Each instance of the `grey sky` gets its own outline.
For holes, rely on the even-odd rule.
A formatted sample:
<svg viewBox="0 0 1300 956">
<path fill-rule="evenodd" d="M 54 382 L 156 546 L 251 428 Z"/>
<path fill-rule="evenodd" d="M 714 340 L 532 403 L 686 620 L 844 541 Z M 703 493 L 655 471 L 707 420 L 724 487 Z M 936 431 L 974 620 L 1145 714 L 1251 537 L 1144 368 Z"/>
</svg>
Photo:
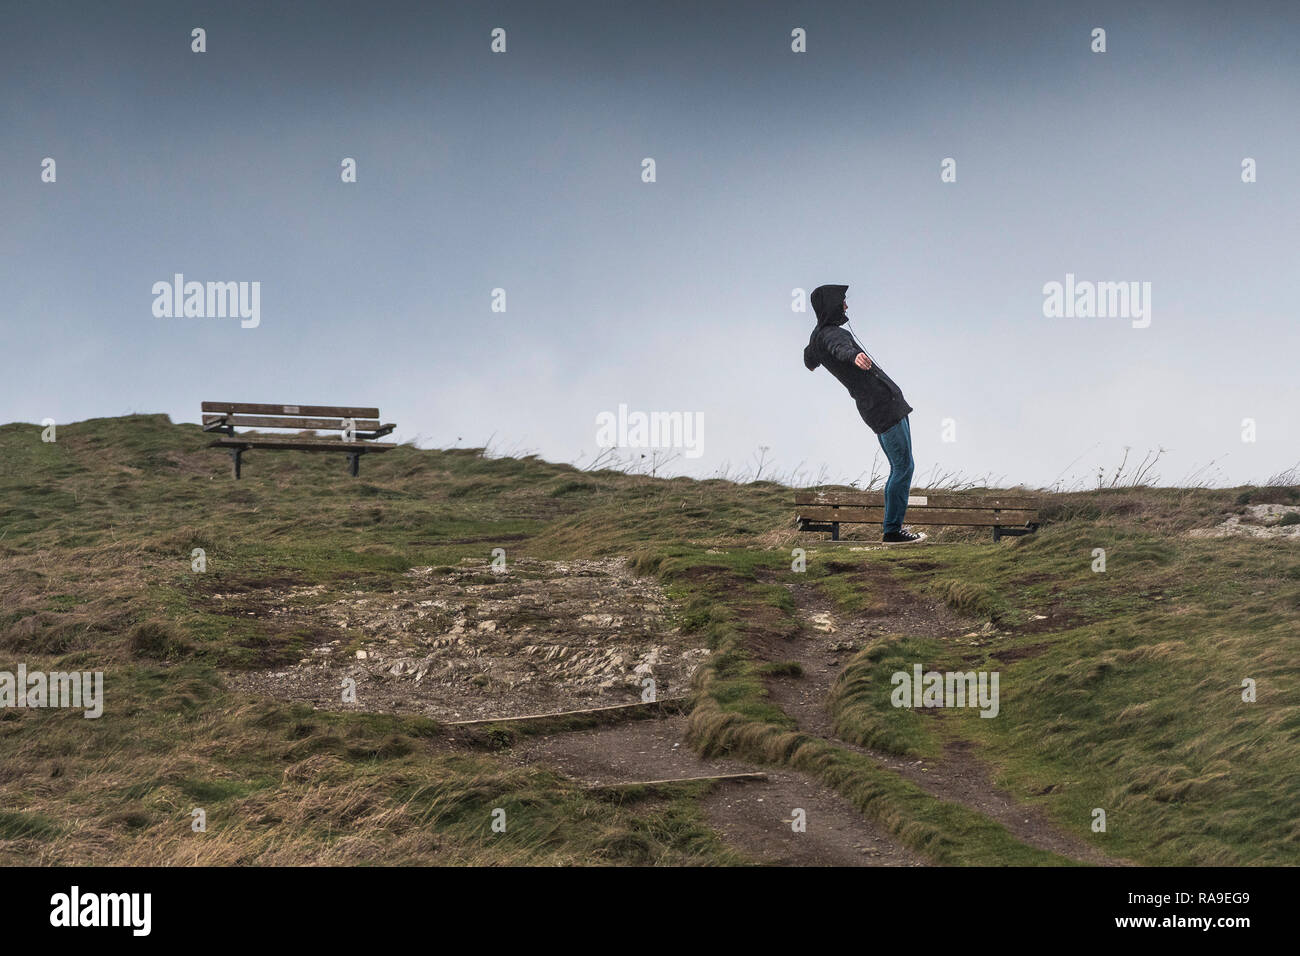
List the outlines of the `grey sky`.
<svg viewBox="0 0 1300 956">
<path fill-rule="evenodd" d="M 800 465 L 840 481 L 868 471 L 878 447 L 839 384 L 800 362 L 813 315 L 791 313 L 791 289 L 847 282 L 853 328 L 911 401 L 918 483 L 935 470 L 1040 485 L 1164 445 L 1163 482 L 1177 483 L 1214 458 L 1220 483 L 1259 481 L 1300 462 L 1296 251 L 1300 237 L 1300 9 L 1294 4 L 969 4 L 625 4 L 171 4 L 12 4 L 0 40 L 0 330 L 5 352 L 0 421 L 65 421 L 142 410 L 194 422 L 200 400 L 374 404 L 424 445 L 485 442 L 566 462 L 596 454 L 596 414 L 618 408 L 703 413 L 704 454 L 673 469 L 700 476 L 747 467 L 761 445 L 783 474 Z M 1086 280 L 1151 282 L 1152 323 L 1143 330 L 1122 318 L 1044 319 L 1042 286 L 1069 273 Z M 178 272 L 195 281 L 261 281 L 261 326 L 214 318 L 154 318 L 151 285 Z M 358 160 L 358 183 L 340 183 L 342 157 Z M 792 28 L 808 30 L 808 54 L 790 52 Z M 507 30 L 508 53 L 489 52 L 492 28 Z M 208 53 L 190 52 L 192 27 L 206 28 Z M 1090 31 L 1106 28 L 1108 52 L 1090 53 Z M 1241 183 L 1242 158 L 1258 161 L 1258 183 Z M 957 182 L 939 182 L 944 157 L 957 159 Z M 641 158 L 656 159 L 657 183 L 641 182 Z M 57 183 L 40 182 L 45 156 L 57 160 Z M 489 310 L 495 287 L 506 289 L 508 312 Z M 1257 421 L 1258 441 L 1241 441 L 1242 419 Z M 956 442 L 941 441 L 942 419 L 956 420 Z"/>
</svg>

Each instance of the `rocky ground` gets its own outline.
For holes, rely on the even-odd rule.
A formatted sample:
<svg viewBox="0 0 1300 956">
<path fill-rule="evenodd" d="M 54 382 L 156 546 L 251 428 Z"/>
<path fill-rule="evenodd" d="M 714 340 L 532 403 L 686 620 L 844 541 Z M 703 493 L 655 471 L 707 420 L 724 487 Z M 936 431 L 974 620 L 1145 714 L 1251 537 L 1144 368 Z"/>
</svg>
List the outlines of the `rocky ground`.
<svg viewBox="0 0 1300 956">
<path fill-rule="evenodd" d="M 1214 528 L 1193 530 L 1187 533 L 1191 537 L 1223 537 L 1240 535 L 1267 538 L 1300 538 L 1300 521 L 1287 516 L 1300 516 L 1300 506 L 1276 504 L 1245 505 L 1242 514 L 1230 516 Z"/>
<path fill-rule="evenodd" d="M 498 574 L 479 564 L 457 568 L 416 568 L 409 571 L 410 587 L 394 592 L 355 592 L 341 598 L 323 599 L 323 586 L 282 588 L 260 597 L 261 611 L 278 621 L 335 638 L 321 642 L 297 664 L 277 669 L 228 674 L 232 687 L 280 699 L 307 701 L 320 708 L 419 713 L 444 720 L 508 717 L 640 701 L 647 680 L 654 680 L 657 698 L 685 693 L 694 670 L 708 653 L 666 622 L 666 598 L 657 582 L 632 575 L 620 559 L 560 562 L 518 560 Z M 354 680 L 356 703 L 344 702 L 343 683 Z M 210 599 L 248 601 L 248 596 L 217 594 Z"/>
<path fill-rule="evenodd" d="M 421 713 L 444 721 L 535 715 L 639 701 L 646 679 L 654 679 L 659 698 L 686 693 L 693 671 L 709 653 L 670 625 L 667 599 L 656 580 L 634 576 L 621 559 L 564 562 L 518 561 L 499 574 L 474 561 L 459 567 L 410 569 L 405 589 L 331 594 L 322 586 L 273 586 L 249 592 L 213 593 L 209 600 L 232 603 L 232 613 L 264 613 L 283 626 L 323 635 L 309 655 L 290 667 L 227 674 L 236 689 L 331 709 Z M 703 759 L 687 745 L 685 716 L 667 715 L 525 738 L 511 752 L 518 764 L 543 764 L 590 786 L 765 770 L 767 780 L 721 783 L 702 799 L 704 815 L 730 845 L 756 862 L 790 865 L 876 866 L 923 865 L 925 860 L 838 795 L 805 774 L 724 758 Z M 753 648 L 761 660 L 800 662 L 802 676 L 769 679 L 770 699 L 797 720 L 800 730 L 868 756 L 940 798 L 962 804 L 1001 822 L 1025 842 L 1083 862 L 1112 863 L 994 785 L 991 772 L 969 747 L 950 746 L 939 761 L 913 760 L 862 748 L 835 737 L 826 701 L 835 678 L 854 652 L 889 633 L 939 636 L 977 645 L 998 636 L 992 625 L 963 618 L 938 601 L 922 601 L 881 576 L 871 583 L 885 598 L 879 609 L 846 618 L 807 585 L 789 585 L 808 626 L 801 638 Z M 356 703 L 343 702 L 342 684 L 355 680 Z M 796 812 L 806 817 L 807 830 L 796 832 L 790 824 Z"/>
</svg>

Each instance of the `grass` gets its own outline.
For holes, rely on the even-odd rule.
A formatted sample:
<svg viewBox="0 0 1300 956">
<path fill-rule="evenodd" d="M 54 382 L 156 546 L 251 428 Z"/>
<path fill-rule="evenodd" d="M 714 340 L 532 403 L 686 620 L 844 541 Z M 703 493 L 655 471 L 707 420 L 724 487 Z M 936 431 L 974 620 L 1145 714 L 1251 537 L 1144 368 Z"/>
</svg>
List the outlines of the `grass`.
<svg viewBox="0 0 1300 956">
<path fill-rule="evenodd" d="M 836 688 L 834 704 L 839 730 L 847 739 L 901 754 L 936 755 L 944 740 L 956 736 L 976 741 L 1001 769 L 1001 783 L 1050 811 L 1063 824 L 1085 835 L 1093 807 L 1107 810 L 1107 843 L 1115 853 L 1155 865 L 1295 864 L 1300 856 L 1300 826 L 1275 795 L 1300 791 L 1300 691 L 1294 678 L 1300 593 L 1300 564 L 1293 546 L 1281 540 L 1172 538 L 1162 530 L 1065 523 L 997 549 L 949 547 L 941 570 L 917 572 L 897 564 L 891 570 L 918 593 L 939 595 L 956 607 L 990 617 L 1009 629 L 999 640 L 968 643 L 896 640 L 868 648 L 854 656 Z M 1002 678 L 1000 719 L 981 719 L 974 711 L 951 712 L 940 722 L 888 705 L 889 675 L 914 663 L 940 670 L 998 670 Z M 1107 550 L 1106 571 L 1094 571 L 1094 548 Z M 1259 688 L 1254 703 L 1241 699 L 1247 678 Z M 1035 611 L 1053 613 L 1050 630 L 1034 622 Z M 979 581 L 978 588 L 953 587 L 960 581 Z"/>
<path fill-rule="evenodd" d="M 239 484 L 197 426 L 173 425 L 163 416 L 130 416 L 61 426 L 56 444 L 41 443 L 33 425 L 2 426 L 0 582 L 7 596 L 0 621 L 0 668 L 104 670 L 107 714 L 98 721 L 59 711 L 0 711 L 1 860 L 9 862 L 185 863 L 742 863 L 704 823 L 693 792 L 640 802 L 603 800 L 545 772 L 523 770 L 470 739 L 467 753 L 449 744 L 443 729 L 422 718 L 327 713 L 236 698 L 224 691 L 222 671 L 296 661 L 308 636 L 280 630 L 269 619 L 235 619 L 210 611 L 204 595 L 281 584 L 324 584 L 333 589 L 397 589 L 410 566 L 452 567 L 468 556 L 488 562 L 493 546 L 526 556 L 539 529 L 561 529 L 566 518 L 625 480 L 620 474 L 585 475 L 533 459 L 490 459 L 473 450 L 425 453 L 406 446 L 365 460 L 362 479 L 350 480 L 340 459 L 293 454 L 249 454 Z M 190 813 L 198 806 L 207 811 L 207 833 L 193 834 Z M 491 810 L 506 810 L 507 833 L 490 830 Z M 193 549 L 204 549 L 207 571 L 192 571 Z"/>
<path fill-rule="evenodd" d="M 1063 864 L 1069 861 L 1018 842 L 1004 827 L 969 809 L 937 799 L 869 759 L 797 730 L 790 718 L 768 701 L 764 678 L 773 671 L 749 649 L 789 638 L 800 630 L 787 589 L 761 582 L 755 572 L 760 566 L 771 570 L 784 565 L 784 555 L 735 550 L 724 557 L 695 555 L 677 548 L 672 555 L 642 556 L 641 564 L 665 577 L 683 602 L 688 625 L 702 630 L 714 652 L 698 677 L 699 698 L 690 719 L 691 742 L 706 756 L 733 755 L 763 764 L 800 770 L 821 780 L 909 846 L 938 863 L 961 865 L 1030 865 Z M 711 564 L 696 563 L 706 556 Z"/>
<path fill-rule="evenodd" d="M 492 754 L 453 749 L 439 725 L 424 718 L 318 712 L 306 706 L 230 700 L 211 667 L 193 664 L 175 668 L 137 670 L 108 684 L 113 718 L 89 721 L 76 714 L 53 711 L 7 712 L 0 722 L 0 749 L 6 756 L 3 787 L 10 809 L 0 816 L 0 858 L 10 863 L 167 864 L 564 864 L 583 863 L 681 864 L 740 862 L 704 823 L 695 802 L 684 795 L 642 804 L 602 800 L 545 771 L 518 768 Z M 191 828 L 194 809 L 206 813 L 206 832 L 196 834 Z M 493 811 L 505 810 L 506 833 L 492 831 Z"/>
<path fill-rule="evenodd" d="M 0 710 L 0 862 L 56 863 L 724 864 L 745 862 L 707 827 L 696 787 L 602 798 L 544 769 L 517 766 L 507 753 L 520 731 L 455 734 L 426 718 L 329 712 L 230 693 L 224 674 L 294 662 L 318 636 L 262 614 L 220 614 L 213 592 L 256 607 L 258 588 L 318 586 L 321 604 L 353 591 L 401 592 L 411 567 L 455 568 L 481 560 L 487 585 L 492 551 L 549 560 L 622 555 L 666 585 L 679 623 L 714 651 L 697 678 L 689 726 L 695 747 L 814 775 L 936 863 L 1060 864 L 974 812 L 938 800 L 851 750 L 802 734 L 766 694 L 768 680 L 801 680 L 782 644 L 802 633 L 798 610 L 782 580 L 797 544 L 789 489 L 776 484 L 654 478 L 483 455 L 478 449 L 425 451 L 406 446 L 364 460 L 357 480 L 335 456 L 250 452 L 239 483 L 197 426 L 139 414 L 59 426 L 57 443 L 42 443 L 36 424 L 0 426 L 0 669 L 104 670 L 107 713 L 99 721 L 53 710 Z M 971 740 L 996 769 L 999 783 L 1087 840 L 1093 807 L 1107 809 L 1106 852 L 1147 864 L 1300 864 L 1300 825 L 1282 795 L 1300 792 L 1300 686 L 1296 679 L 1300 560 L 1286 539 L 1190 539 L 1184 531 L 1214 525 L 1247 504 L 1300 502 L 1296 489 L 1119 489 L 1048 496 L 1042 531 L 993 546 L 982 533 L 945 528 L 924 552 L 810 554 L 809 575 L 845 615 L 881 610 L 883 594 L 862 586 L 864 566 L 917 595 L 994 624 L 999 635 L 964 642 L 888 635 L 852 658 L 832 697 L 841 737 L 888 752 L 936 756 L 951 738 Z M 914 661 L 938 668 L 998 669 L 1002 676 L 998 719 L 956 713 L 939 721 L 888 706 L 888 673 Z M 193 809 L 207 811 L 207 833 L 191 831 Z M 506 834 L 491 831 L 492 810 L 506 810 Z M 1240 699 L 1244 680 L 1256 682 L 1256 702 Z M 199 548 L 207 570 L 191 570 Z"/>
<path fill-rule="evenodd" d="M 934 759 L 941 757 L 944 739 L 935 720 L 915 708 L 895 708 L 891 702 L 893 687 L 890 676 L 900 671 L 911 674 L 914 663 L 921 663 L 924 671 L 971 670 L 943 641 L 911 638 L 896 638 L 877 643 L 853 656 L 833 687 L 830 701 L 837 736 L 852 743 L 889 753 Z"/>
</svg>

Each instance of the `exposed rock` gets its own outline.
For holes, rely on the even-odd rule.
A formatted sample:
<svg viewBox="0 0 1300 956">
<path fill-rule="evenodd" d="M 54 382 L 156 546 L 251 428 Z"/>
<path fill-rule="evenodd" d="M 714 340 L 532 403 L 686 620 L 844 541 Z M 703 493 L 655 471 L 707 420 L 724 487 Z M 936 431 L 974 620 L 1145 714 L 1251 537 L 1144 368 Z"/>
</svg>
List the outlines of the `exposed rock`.
<svg viewBox="0 0 1300 956">
<path fill-rule="evenodd" d="M 811 615 L 808 619 L 815 629 L 828 633 L 833 633 L 838 629 L 834 623 L 830 612 L 822 612 Z"/>
<path fill-rule="evenodd" d="M 1300 538 L 1300 523 L 1280 524 L 1287 514 L 1300 514 L 1300 505 L 1258 504 L 1245 506 L 1245 514 L 1232 515 L 1213 528 L 1187 531 L 1188 537 L 1209 537 L 1246 536 L 1266 538 Z"/>
<path fill-rule="evenodd" d="M 319 586 L 314 601 L 304 600 L 309 588 L 292 588 L 272 594 L 274 612 L 303 630 L 332 626 L 347 637 L 313 647 L 307 660 L 286 670 L 228 675 L 236 686 L 285 699 L 307 700 L 320 707 L 423 713 L 443 719 L 464 719 L 570 709 L 639 700 L 643 680 L 652 677 L 661 696 L 671 687 L 684 692 L 694 671 L 710 652 L 668 625 L 668 602 L 658 582 L 633 575 L 622 560 L 548 562 L 516 558 L 507 574 L 485 583 L 486 562 L 469 560 L 456 569 L 412 568 L 405 577 L 411 584 L 395 592 L 349 592 L 333 602 L 321 603 Z M 339 687 L 345 675 L 357 681 L 357 704 L 343 706 Z M 354 657 L 341 661 L 340 646 L 354 647 Z"/>
</svg>

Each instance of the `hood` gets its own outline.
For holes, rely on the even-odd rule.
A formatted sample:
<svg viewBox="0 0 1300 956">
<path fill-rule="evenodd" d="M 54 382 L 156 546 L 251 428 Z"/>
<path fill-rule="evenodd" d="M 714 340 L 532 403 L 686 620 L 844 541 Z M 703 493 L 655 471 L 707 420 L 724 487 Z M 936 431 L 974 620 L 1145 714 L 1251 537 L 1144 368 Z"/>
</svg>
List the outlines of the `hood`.
<svg viewBox="0 0 1300 956">
<path fill-rule="evenodd" d="M 818 321 L 818 326 L 826 325 L 841 326 L 847 321 L 844 311 L 844 303 L 848 285 L 822 285 L 813 290 L 810 299 Z"/>
<path fill-rule="evenodd" d="M 847 320 L 844 311 L 844 303 L 848 285 L 822 285 L 813 290 L 810 299 L 817 318 L 817 327 L 810 338 L 809 344 L 804 351 L 804 362 L 807 369 L 814 370 L 820 365 L 813 342 L 818 330 L 826 326 L 842 326 Z"/>
</svg>

